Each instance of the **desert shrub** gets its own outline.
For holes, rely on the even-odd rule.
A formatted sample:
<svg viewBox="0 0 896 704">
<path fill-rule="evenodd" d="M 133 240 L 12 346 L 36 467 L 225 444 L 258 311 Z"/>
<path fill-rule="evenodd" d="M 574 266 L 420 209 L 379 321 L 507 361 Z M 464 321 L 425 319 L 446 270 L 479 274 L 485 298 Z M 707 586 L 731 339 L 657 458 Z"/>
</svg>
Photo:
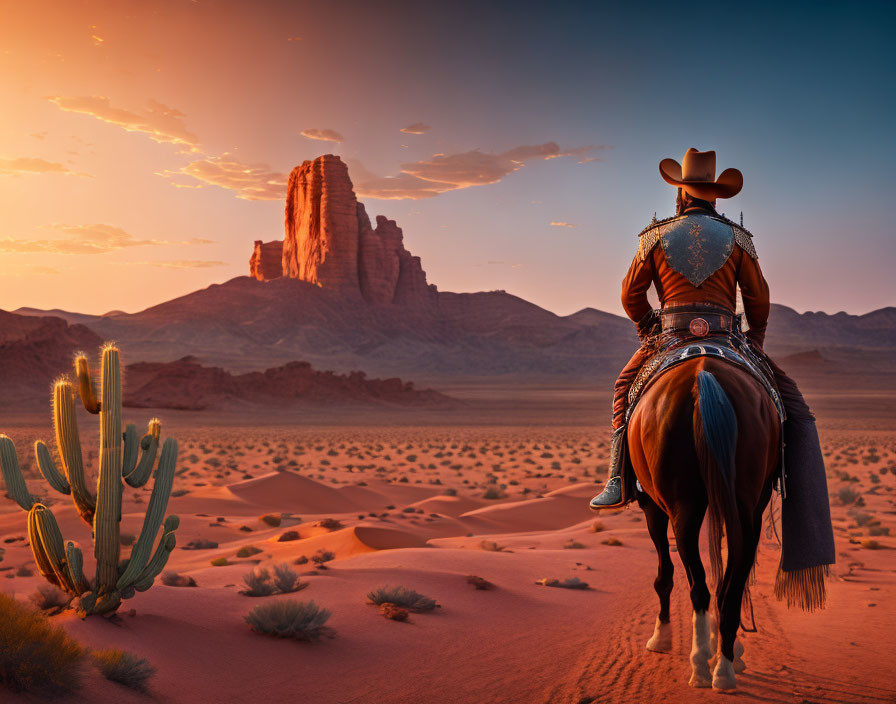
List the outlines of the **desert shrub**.
<svg viewBox="0 0 896 704">
<path fill-rule="evenodd" d="M 490 582 L 481 577 L 474 575 L 469 575 L 466 580 L 468 584 L 472 585 L 478 590 L 487 590 L 491 589 L 495 586 Z"/>
<path fill-rule="evenodd" d="M 167 586 L 178 587 L 196 587 L 197 585 L 192 576 L 184 575 L 171 571 L 164 571 L 161 576 L 161 583 Z"/>
<path fill-rule="evenodd" d="M 286 563 L 281 563 L 273 567 L 273 583 L 277 590 L 282 593 L 289 593 L 298 591 L 306 587 L 308 583 L 303 583 L 299 582 L 297 573 Z"/>
<path fill-rule="evenodd" d="M 15 574 L 19 577 L 28 577 L 33 576 L 33 570 L 26 565 L 20 565 L 16 570 Z"/>
<path fill-rule="evenodd" d="M 861 547 L 867 549 L 875 550 L 882 549 L 883 545 L 879 541 L 872 539 L 866 539 L 861 541 Z"/>
<path fill-rule="evenodd" d="M 241 558 L 247 558 L 262 552 L 262 550 L 254 546 L 248 545 L 250 546 L 244 546 L 239 549 L 236 554 L 236 557 Z"/>
<path fill-rule="evenodd" d="M 278 527 L 281 523 L 281 516 L 277 514 L 265 514 L 258 519 L 271 527 Z"/>
<path fill-rule="evenodd" d="M 378 610 L 387 619 L 398 621 L 407 621 L 409 614 L 408 610 L 395 604 L 389 603 L 384 603 L 379 605 Z"/>
<path fill-rule="evenodd" d="M 264 568 L 257 567 L 244 575 L 243 580 L 247 588 L 239 592 L 247 596 L 260 597 L 271 595 L 277 590 L 272 582 L 270 572 Z"/>
<path fill-rule="evenodd" d="M 850 487 L 843 487 L 838 492 L 837 496 L 842 505 L 846 505 L 854 503 L 861 494 Z"/>
<path fill-rule="evenodd" d="M 290 530 L 285 532 L 278 537 L 278 542 L 285 542 L 294 541 L 300 539 L 300 534 L 294 530 Z"/>
<path fill-rule="evenodd" d="M 67 608 L 71 600 L 71 597 L 55 586 L 50 584 L 43 584 L 38 586 L 36 591 L 29 596 L 29 601 L 41 611 L 49 612 L 50 615 L 58 614 Z"/>
<path fill-rule="evenodd" d="M 308 557 L 306 555 L 302 555 L 300 556 L 293 561 L 297 565 L 307 564 L 309 561 Z"/>
<path fill-rule="evenodd" d="M 503 498 L 506 496 L 498 487 L 494 486 L 489 486 L 482 495 L 482 498 L 490 500 L 495 500 Z"/>
<path fill-rule="evenodd" d="M 181 548 L 184 550 L 196 550 L 215 549 L 219 547 L 219 543 L 202 538 L 198 538 L 190 541 Z"/>
<path fill-rule="evenodd" d="M 874 536 L 890 536 L 890 528 L 883 526 L 877 525 L 870 527 L 869 531 L 869 535 Z"/>
<path fill-rule="evenodd" d="M 605 526 L 602 522 L 598 520 L 593 522 L 590 528 L 590 532 L 596 533 L 605 530 Z"/>
<path fill-rule="evenodd" d="M 602 541 L 602 544 L 610 546 L 623 546 L 623 542 L 616 538 L 611 536 Z"/>
<path fill-rule="evenodd" d="M 313 601 L 303 602 L 292 600 L 284 600 L 257 606 L 247 615 L 246 620 L 252 630 L 257 633 L 282 638 L 290 638 L 302 641 L 315 641 L 324 636 L 333 635 L 333 630 L 324 625 L 332 613 L 328 610 L 320 607 Z"/>
<path fill-rule="evenodd" d="M 51 624 L 43 615 L 24 606 L 5 594 L 0 594 L 0 686 L 15 692 L 25 692 L 47 696 L 70 694 L 80 687 L 81 665 L 84 653 L 82 647 L 68 636 L 64 630 Z"/>
<path fill-rule="evenodd" d="M 121 532 L 119 538 L 121 545 L 126 547 L 131 545 L 136 541 L 136 536 L 130 533 L 125 533 Z"/>
<path fill-rule="evenodd" d="M 147 683 L 150 677 L 157 671 L 147 660 L 121 650 L 111 648 L 94 651 L 92 656 L 98 668 L 106 678 L 140 692 L 145 692 L 147 688 Z"/>
<path fill-rule="evenodd" d="M 583 544 L 574 540 L 575 539 L 569 539 L 563 546 L 563 548 L 568 549 L 584 549 L 586 546 Z"/>
<path fill-rule="evenodd" d="M 311 557 L 311 561 L 315 563 L 319 567 L 324 567 L 325 563 L 335 559 L 335 554 L 331 551 L 321 548 Z"/>
<path fill-rule="evenodd" d="M 573 577 L 561 581 L 561 580 L 554 578 L 544 578 L 536 582 L 536 584 L 550 587 L 554 587 L 570 589 L 588 589 L 588 583 L 581 581 L 578 577 Z"/>
<path fill-rule="evenodd" d="M 488 540 L 483 540 L 480 542 L 480 546 L 483 550 L 490 551 L 501 552 L 506 550 L 506 547 L 498 544 L 497 542 Z"/>
<path fill-rule="evenodd" d="M 213 566 L 228 566 L 229 564 L 227 557 L 219 557 L 211 560 L 210 563 Z"/>
<path fill-rule="evenodd" d="M 393 604 L 414 612 L 424 612 L 433 610 L 439 606 L 436 601 L 417 592 L 400 586 L 393 587 L 385 586 L 367 593 L 367 597 L 370 603 L 378 605 L 386 603 Z"/>
</svg>

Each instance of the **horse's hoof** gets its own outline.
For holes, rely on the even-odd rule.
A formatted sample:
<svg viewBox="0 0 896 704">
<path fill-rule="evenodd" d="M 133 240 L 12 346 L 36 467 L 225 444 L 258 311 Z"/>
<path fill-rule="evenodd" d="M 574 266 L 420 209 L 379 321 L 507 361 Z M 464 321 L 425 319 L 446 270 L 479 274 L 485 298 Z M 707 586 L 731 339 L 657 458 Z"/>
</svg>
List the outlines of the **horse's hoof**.
<svg viewBox="0 0 896 704">
<path fill-rule="evenodd" d="M 713 689 L 720 691 L 731 691 L 736 689 L 736 685 L 735 670 L 732 661 L 721 655 L 713 673 L 712 684 Z"/>
<path fill-rule="evenodd" d="M 712 681 L 708 678 L 702 676 L 698 676 L 695 672 L 691 677 L 688 683 L 690 687 L 699 688 L 708 688 L 712 686 Z"/>
<path fill-rule="evenodd" d="M 647 650 L 652 652 L 667 653 L 672 651 L 672 641 L 671 624 L 661 622 L 658 617 L 656 623 L 654 633 L 645 646 Z"/>
</svg>

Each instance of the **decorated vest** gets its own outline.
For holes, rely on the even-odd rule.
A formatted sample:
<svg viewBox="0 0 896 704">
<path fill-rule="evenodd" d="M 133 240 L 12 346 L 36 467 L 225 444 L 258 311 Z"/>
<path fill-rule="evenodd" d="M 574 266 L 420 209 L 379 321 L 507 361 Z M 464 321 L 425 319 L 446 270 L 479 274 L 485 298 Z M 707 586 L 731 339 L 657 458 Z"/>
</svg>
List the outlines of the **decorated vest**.
<svg viewBox="0 0 896 704">
<path fill-rule="evenodd" d="M 734 250 L 734 244 L 738 245 L 754 260 L 757 256 L 749 231 L 724 217 L 706 212 L 697 212 L 654 221 L 638 235 L 640 239 L 638 255 L 643 262 L 658 243 L 662 246 L 669 266 L 684 277 L 697 288 L 724 265 Z"/>
</svg>

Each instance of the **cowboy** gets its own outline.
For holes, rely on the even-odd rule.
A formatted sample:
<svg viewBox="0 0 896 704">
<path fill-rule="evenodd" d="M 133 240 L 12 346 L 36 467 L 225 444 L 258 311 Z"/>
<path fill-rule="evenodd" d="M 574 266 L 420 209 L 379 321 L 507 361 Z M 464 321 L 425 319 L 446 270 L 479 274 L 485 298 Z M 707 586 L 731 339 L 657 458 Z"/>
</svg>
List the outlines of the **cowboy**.
<svg viewBox="0 0 896 704">
<path fill-rule="evenodd" d="M 615 385 L 609 476 L 602 493 L 589 502 L 594 510 L 623 507 L 635 493 L 622 486 L 621 459 L 630 386 L 649 357 L 658 332 L 693 338 L 732 331 L 735 317 L 736 295 L 739 287 L 748 328 L 746 336 L 753 349 L 765 358 L 772 370 L 786 411 L 784 467 L 804 467 L 806 477 L 824 480 L 824 467 L 814 418 L 795 383 L 762 352 L 769 313 L 769 289 L 759 265 L 751 233 L 715 212 L 716 199 L 733 197 L 743 188 L 742 172 L 729 167 L 716 178 L 716 152 L 690 148 L 680 163 L 666 158 L 658 165 L 663 180 L 679 189 L 676 216 L 651 223 L 640 235 L 639 249 L 622 284 L 622 304 L 628 316 L 637 324 L 641 345 L 621 373 Z M 655 312 L 648 301 L 647 290 L 654 284 L 663 310 Z"/>
</svg>

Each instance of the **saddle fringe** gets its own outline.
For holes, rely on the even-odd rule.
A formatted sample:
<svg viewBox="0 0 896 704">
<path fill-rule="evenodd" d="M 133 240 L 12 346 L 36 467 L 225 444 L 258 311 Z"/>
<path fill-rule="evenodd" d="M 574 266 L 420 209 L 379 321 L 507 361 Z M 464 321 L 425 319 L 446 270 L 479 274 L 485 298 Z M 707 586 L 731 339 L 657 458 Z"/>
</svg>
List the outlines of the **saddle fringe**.
<svg viewBox="0 0 896 704">
<path fill-rule="evenodd" d="M 788 609 L 796 605 L 805 611 L 812 612 L 817 609 L 824 609 L 826 597 L 825 577 L 830 576 L 830 565 L 819 565 L 793 571 L 787 572 L 779 565 L 774 588 L 775 595 L 779 601 L 786 599 Z"/>
</svg>

